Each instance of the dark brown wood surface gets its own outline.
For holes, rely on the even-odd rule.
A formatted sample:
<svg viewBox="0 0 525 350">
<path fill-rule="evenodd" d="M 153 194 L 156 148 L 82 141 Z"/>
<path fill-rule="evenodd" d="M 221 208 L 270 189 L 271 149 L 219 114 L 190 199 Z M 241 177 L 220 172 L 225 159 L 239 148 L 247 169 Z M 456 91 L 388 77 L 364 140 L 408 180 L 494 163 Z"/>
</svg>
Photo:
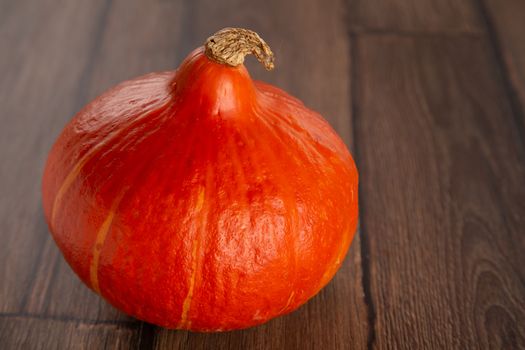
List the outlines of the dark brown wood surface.
<svg viewBox="0 0 525 350">
<path fill-rule="evenodd" d="M 103 0 L 77 1 L 45 0 L 1 0 L 0 5 L 0 267 L 0 349 L 372 349 L 525 349 L 525 2 L 518 0 L 355 0 L 231 1 Z M 40 181 L 47 152 L 67 120 L 88 101 L 120 81 L 152 71 L 174 69 L 188 53 L 213 32 L 228 25 L 253 28 L 273 47 L 277 57 L 277 70 L 267 73 L 251 58 L 247 64 L 253 76 L 283 88 L 323 114 L 353 151 L 360 171 L 360 229 L 341 270 L 326 288 L 298 311 L 253 329 L 217 334 L 202 334 L 162 329 L 125 316 L 82 285 L 65 262 L 49 234 L 41 209 Z"/>
</svg>

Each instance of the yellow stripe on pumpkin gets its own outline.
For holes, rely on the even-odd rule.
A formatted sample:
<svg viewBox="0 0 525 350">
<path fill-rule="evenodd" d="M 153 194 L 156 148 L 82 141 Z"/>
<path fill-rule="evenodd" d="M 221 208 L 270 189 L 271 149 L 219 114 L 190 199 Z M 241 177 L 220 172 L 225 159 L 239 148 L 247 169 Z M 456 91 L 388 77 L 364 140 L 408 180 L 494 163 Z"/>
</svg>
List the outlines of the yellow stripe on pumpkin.
<svg viewBox="0 0 525 350">
<path fill-rule="evenodd" d="M 190 309 L 193 293 L 194 288 L 197 269 L 197 251 L 198 241 L 194 240 L 193 244 L 192 253 L 192 258 L 193 262 L 192 267 L 192 274 L 190 278 L 190 283 L 188 292 L 183 303 L 183 305 L 180 324 L 179 327 L 191 327 L 191 321 L 187 321 L 187 317 Z"/>
<path fill-rule="evenodd" d="M 92 259 L 90 265 L 90 279 L 92 288 L 98 293 L 100 294 L 100 288 L 99 284 L 98 275 L 100 256 L 109 231 L 111 227 L 117 208 L 120 203 L 123 196 L 126 191 L 125 189 L 115 200 L 112 205 L 107 216 L 98 231 L 96 237 L 92 253 Z"/>
<path fill-rule="evenodd" d="M 83 156 L 80 161 L 76 164 L 66 177 L 59 189 L 55 197 L 51 210 L 51 225 L 55 226 L 56 215 L 61 203 L 62 198 L 75 179 L 76 179 L 80 172 L 83 167 L 87 162 L 96 152 L 91 152 Z"/>
<path fill-rule="evenodd" d="M 179 323 L 179 329 L 184 327 L 189 328 L 191 325 L 191 321 L 188 321 L 188 315 L 191 305 L 195 283 L 196 276 L 198 264 L 198 260 L 197 254 L 199 243 L 198 239 L 194 239 L 192 247 L 192 274 L 190 278 L 188 292 L 183 302 L 183 306 L 181 315 L 181 319 Z M 201 187 L 199 190 L 195 204 L 195 212 L 201 212 L 203 208 L 205 197 L 205 189 Z"/>
</svg>

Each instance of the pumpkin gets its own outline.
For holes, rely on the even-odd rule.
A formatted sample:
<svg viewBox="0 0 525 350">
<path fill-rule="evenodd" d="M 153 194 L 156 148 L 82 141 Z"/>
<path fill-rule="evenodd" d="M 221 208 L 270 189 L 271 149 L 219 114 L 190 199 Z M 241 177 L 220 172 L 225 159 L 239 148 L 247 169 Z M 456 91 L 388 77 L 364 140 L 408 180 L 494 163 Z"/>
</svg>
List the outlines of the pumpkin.
<svg viewBox="0 0 525 350">
<path fill-rule="evenodd" d="M 70 266 L 85 284 L 120 310 L 139 319 L 165 327 L 198 331 L 221 331 L 250 327 L 295 310 L 327 284 L 341 265 L 355 232 L 358 214 L 357 199 L 358 174 L 353 159 L 342 141 L 322 117 L 280 89 L 251 79 L 243 64 L 244 56 L 252 52 L 268 69 L 273 68 L 273 55 L 269 47 L 255 32 L 237 28 L 227 28 L 216 33 L 187 57 L 176 71 L 149 74 L 117 85 L 87 105 L 67 125 L 50 151 L 43 176 L 43 207 L 52 236 Z"/>
</svg>

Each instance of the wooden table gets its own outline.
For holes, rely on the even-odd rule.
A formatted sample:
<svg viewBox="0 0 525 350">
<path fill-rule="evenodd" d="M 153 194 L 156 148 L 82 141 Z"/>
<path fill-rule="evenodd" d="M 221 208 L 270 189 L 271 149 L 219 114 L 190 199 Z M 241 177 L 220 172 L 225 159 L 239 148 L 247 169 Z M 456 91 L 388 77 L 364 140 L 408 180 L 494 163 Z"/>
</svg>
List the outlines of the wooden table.
<svg viewBox="0 0 525 350">
<path fill-rule="evenodd" d="M 360 349 L 364 348 L 421 349 L 504 349 L 525 348 L 525 0 L 353 0 L 345 2 L 334 0 L 270 0 L 253 2 L 202 0 L 170 1 L 166 0 L 12 1 L 0 1 L 0 348 L 5 349 L 114 349 Z M 225 26 L 249 27 L 260 33 L 276 51 L 277 69 L 268 74 L 251 58 L 248 66 L 254 77 L 282 87 L 322 113 L 340 134 L 354 154 L 360 171 L 360 229 L 341 270 L 322 292 L 298 311 L 253 329 L 219 334 L 203 334 L 165 330 L 130 318 L 111 307 L 80 283 L 63 259 L 48 232 L 41 209 L 40 180 L 47 152 L 63 126 L 84 104 L 117 82 L 152 71 L 173 69 L 211 33 Z"/>
</svg>

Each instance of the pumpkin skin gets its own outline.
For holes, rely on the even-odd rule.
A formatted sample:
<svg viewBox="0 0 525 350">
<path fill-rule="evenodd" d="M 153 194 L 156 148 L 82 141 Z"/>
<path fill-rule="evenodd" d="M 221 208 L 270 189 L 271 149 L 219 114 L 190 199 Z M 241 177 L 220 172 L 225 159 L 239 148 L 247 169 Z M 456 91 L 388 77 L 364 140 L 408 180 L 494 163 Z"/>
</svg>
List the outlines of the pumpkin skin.
<svg viewBox="0 0 525 350">
<path fill-rule="evenodd" d="M 202 331 L 221 331 L 250 327 L 295 310 L 313 296 L 330 281 L 342 263 L 356 230 L 358 211 L 358 175 L 353 159 L 342 141 L 323 118 L 283 91 L 267 84 L 253 81 L 243 65 L 232 67 L 211 61 L 200 47 L 190 54 L 176 71 L 151 74 L 121 83 L 93 101 L 77 114 L 64 129 L 49 154 L 43 177 L 43 204 L 50 231 L 68 263 L 84 283 L 119 309 L 132 316 L 164 327 Z"/>
</svg>

